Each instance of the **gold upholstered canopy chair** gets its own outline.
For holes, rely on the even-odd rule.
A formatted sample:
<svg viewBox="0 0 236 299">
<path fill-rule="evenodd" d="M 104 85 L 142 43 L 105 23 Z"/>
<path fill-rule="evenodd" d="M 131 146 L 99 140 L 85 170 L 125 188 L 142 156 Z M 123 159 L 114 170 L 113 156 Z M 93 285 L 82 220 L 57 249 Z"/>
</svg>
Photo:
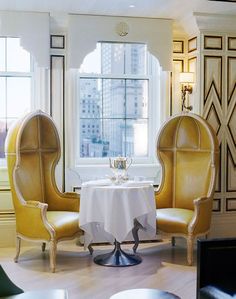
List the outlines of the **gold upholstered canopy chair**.
<svg viewBox="0 0 236 299">
<path fill-rule="evenodd" d="M 210 229 L 213 199 L 217 168 L 218 170 L 218 142 L 215 134 L 209 124 L 201 117 L 191 113 L 173 116 L 162 127 L 158 135 L 156 147 L 157 155 L 162 167 L 162 180 L 158 191 L 156 194 L 156 203 L 157 211 L 156 215 L 158 231 L 166 233 L 172 237 L 172 245 L 174 245 L 174 236 L 181 236 L 187 238 L 187 261 L 190 266 L 193 262 L 193 249 L 194 239 L 201 235 L 207 235 Z"/>
<path fill-rule="evenodd" d="M 75 193 L 61 193 L 57 187 L 55 180 L 55 169 L 60 157 L 60 141 L 56 127 L 51 117 L 41 111 L 37 111 L 27 115 L 12 125 L 8 133 L 5 145 L 8 167 L 10 184 L 16 219 L 16 227 L 17 249 L 15 260 L 17 262 L 20 251 L 20 243 L 21 239 L 25 239 L 42 243 L 42 250 L 45 250 L 46 243 L 49 243 L 50 265 L 51 271 L 55 272 L 56 255 L 57 243 L 62 240 L 74 238 L 80 234 L 79 223 L 79 195 Z"/>
</svg>

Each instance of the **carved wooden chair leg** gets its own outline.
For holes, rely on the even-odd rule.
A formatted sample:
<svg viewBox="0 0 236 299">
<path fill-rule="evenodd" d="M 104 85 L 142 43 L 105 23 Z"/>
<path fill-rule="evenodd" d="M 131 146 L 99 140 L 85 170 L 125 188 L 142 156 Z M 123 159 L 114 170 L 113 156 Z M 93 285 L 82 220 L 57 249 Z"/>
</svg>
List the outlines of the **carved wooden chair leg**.
<svg viewBox="0 0 236 299">
<path fill-rule="evenodd" d="M 171 243 L 173 247 L 174 245 L 175 247 L 176 243 L 175 237 L 171 237 Z"/>
<path fill-rule="evenodd" d="M 187 261 L 189 266 L 192 266 L 193 262 L 193 250 L 194 238 L 192 236 L 188 236 L 187 241 Z"/>
<path fill-rule="evenodd" d="M 20 252 L 21 242 L 21 238 L 17 236 L 16 239 L 16 255 L 14 259 L 14 263 L 15 261 L 17 264 L 19 256 Z"/>
<path fill-rule="evenodd" d="M 55 273 L 53 272 L 55 272 L 56 262 L 56 256 L 57 244 L 55 240 L 51 240 L 50 243 L 50 254 L 49 252 L 50 258 L 50 266 L 51 272 Z"/>
<path fill-rule="evenodd" d="M 44 241 L 42 244 L 42 252 L 44 252 L 46 248 L 46 243 Z"/>
</svg>

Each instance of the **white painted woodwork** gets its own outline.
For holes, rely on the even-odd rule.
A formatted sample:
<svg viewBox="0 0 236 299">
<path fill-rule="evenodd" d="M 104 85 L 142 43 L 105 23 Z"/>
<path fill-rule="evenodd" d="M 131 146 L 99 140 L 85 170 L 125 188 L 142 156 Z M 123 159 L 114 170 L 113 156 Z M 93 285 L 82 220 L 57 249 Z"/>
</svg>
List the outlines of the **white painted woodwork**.
<svg viewBox="0 0 236 299">
<path fill-rule="evenodd" d="M 49 44 L 50 46 L 49 37 L 49 24 L 50 20 L 49 17 L 49 13 L 26 12 L 6 11 L 0 11 L 0 36 L 19 37 L 20 39 L 21 46 L 31 53 L 34 57 L 40 67 L 44 67 L 49 68 Z"/>
<path fill-rule="evenodd" d="M 147 44 L 148 51 L 157 58 L 164 71 L 170 71 L 172 62 L 172 21 L 164 19 L 132 18 L 123 17 L 75 15 L 69 15 L 68 36 L 68 40 L 69 54 L 68 59 L 70 68 L 79 68 L 83 61 L 86 55 L 93 51 L 96 47 L 96 43 L 100 41 L 121 42 L 126 42 L 143 43 Z M 128 26 L 129 30 L 126 36 L 120 36 L 117 32 L 116 27 L 122 22 Z M 84 26 L 86 23 L 86 30 L 81 30 Z"/>
</svg>

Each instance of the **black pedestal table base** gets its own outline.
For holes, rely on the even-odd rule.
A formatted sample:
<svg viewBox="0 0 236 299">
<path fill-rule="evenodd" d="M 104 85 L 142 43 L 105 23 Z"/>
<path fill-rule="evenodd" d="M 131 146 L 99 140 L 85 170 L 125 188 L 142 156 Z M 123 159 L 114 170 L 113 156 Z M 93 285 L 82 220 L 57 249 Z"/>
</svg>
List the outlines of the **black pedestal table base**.
<svg viewBox="0 0 236 299">
<path fill-rule="evenodd" d="M 115 240 L 115 247 L 113 251 L 112 252 L 96 256 L 93 261 L 97 264 L 105 266 L 118 267 L 123 267 L 136 265 L 142 262 L 142 258 L 135 254 L 129 254 L 123 251 L 120 246 L 120 243 Z"/>
</svg>

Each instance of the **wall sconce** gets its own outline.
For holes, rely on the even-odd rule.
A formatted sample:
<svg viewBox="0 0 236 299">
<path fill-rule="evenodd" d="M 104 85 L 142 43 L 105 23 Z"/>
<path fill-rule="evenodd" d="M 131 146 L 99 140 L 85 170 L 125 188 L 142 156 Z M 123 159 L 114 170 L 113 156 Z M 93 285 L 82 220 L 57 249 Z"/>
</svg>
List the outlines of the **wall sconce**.
<svg viewBox="0 0 236 299">
<path fill-rule="evenodd" d="M 180 82 L 182 85 L 182 111 L 184 111 L 184 109 L 191 111 L 194 108 L 191 106 L 186 106 L 185 101 L 186 103 L 186 93 L 188 92 L 190 95 L 192 92 L 192 86 L 188 84 L 193 84 L 194 82 L 194 73 L 190 72 L 181 72 L 180 75 Z"/>
</svg>

